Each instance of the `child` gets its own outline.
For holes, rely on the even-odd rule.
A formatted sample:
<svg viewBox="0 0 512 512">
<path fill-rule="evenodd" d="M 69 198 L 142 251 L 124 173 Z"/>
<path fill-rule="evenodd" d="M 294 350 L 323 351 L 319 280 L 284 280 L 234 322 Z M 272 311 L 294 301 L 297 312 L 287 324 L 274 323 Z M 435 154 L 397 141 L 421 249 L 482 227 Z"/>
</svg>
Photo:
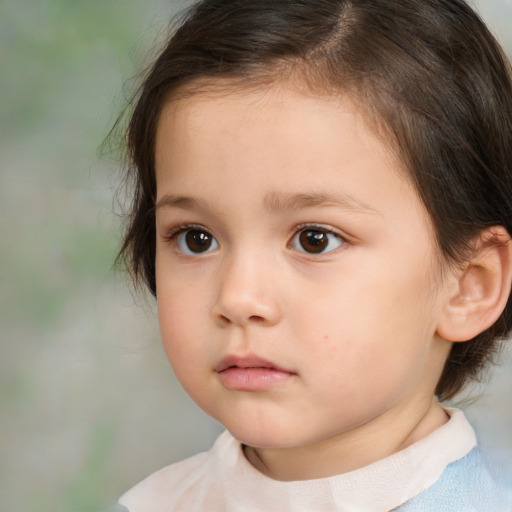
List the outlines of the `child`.
<svg viewBox="0 0 512 512">
<path fill-rule="evenodd" d="M 210 451 L 162 469 L 125 494 L 120 502 L 132 512 L 189 511 L 505 511 L 510 505 L 510 487 L 494 481 L 476 446 L 475 435 L 461 411 L 441 405 L 478 376 L 512 326 L 511 288 L 512 274 L 512 88 L 509 64 L 495 41 L 475 13 L 461 0 L 205 0 L 192 8 L 147 74 L 128 127 L 128 142 L 135 182 L 133 209 L 122 252 L 137 282 L 144 282 L 157 299 L 161 335 L 172 369 L 194 401 L 227 428 Z"/>
</svg>

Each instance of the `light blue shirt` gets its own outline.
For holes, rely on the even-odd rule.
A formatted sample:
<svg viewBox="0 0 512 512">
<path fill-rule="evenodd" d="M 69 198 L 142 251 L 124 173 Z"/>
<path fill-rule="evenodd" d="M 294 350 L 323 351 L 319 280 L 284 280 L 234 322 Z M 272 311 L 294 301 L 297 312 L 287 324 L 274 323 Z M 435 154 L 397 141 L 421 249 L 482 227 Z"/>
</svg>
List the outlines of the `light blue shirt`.
<svg viewBox="0 0 512 512">
<path fill-rule="evenodd" d="M 463 458 L 448 465 L 441 477 L 437 482 L 417 496 L 395 510 L 402 512 L 512 512 L 512 474 L 492 474 L 479 449 L 475 447 L 470 453 Z"/>
</svg>

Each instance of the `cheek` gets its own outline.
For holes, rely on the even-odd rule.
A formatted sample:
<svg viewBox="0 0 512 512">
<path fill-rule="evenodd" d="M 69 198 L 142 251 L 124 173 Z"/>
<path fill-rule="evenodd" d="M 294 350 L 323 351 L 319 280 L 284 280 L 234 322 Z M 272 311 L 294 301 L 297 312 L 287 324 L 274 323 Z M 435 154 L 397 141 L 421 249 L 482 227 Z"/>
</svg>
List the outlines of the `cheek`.
<svg viewBox="0 0 512 512">
<path fill-rule="evenodd" d="M 197 320 L 197 315 L 194 311 L 194 306 L 197 302 L 189 301 L 187 297 L 172 295 L 158 298 L 158 312 L 161 337 L 166 356 L 174 374 L 183 388 L 199 406 L 205 408 L 201 401 L 206 388 L 204 382 L 199 378 L 198 369 L 205 367 L 205 358 L 207 358 L 206 347 L 200 345 L 197 341 L 203 338 L 196 330 L 203 322 Z"/>
<path fill-rule="evenodd" d="M 195 355 L 198 351 L 197 342 L 197 330 L 201 325 L 199 310 L 199 304 L 196 296 L 174 287 L 168 287 L 164 291 L 161 287 L 157 294 L 158 318 L 162 342 L 168 359 L 173 369 L 177 375 L 181 373 L 182 369 L 192 367 L 196 358 Z"/>
<path fill-rule="evenodd" d="M 308 293 L 309 301 L 297 310 L 295 335 L 311 343 L 308 350 L 316 364 L 326 366 L 326 361 L 336 361 L 334 373 L 346 372 L 352 375 L 366 375 L 368 382 L 380 378 L 394 379 L 393 375 L 403 375 L 407 368 L 423 357 L 428 343 L 435 330 L 435 317 L 428 298 L 428 274 L 411 271 L 401 273 L 399 264 L 393 274 L 391 265 L 386 273 L 378 269 L 361 272 L 361 265 L 356 269 L 346 268 L 338 281 L 329 283 L 320 291 L 312 286 Z"/>
</svg>

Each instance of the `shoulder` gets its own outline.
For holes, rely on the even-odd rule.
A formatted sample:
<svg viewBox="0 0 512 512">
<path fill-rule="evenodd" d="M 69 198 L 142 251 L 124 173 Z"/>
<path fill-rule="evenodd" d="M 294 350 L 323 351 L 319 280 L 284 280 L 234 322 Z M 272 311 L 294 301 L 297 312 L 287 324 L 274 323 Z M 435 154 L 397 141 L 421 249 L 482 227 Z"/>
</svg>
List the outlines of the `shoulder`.
<svg viewBox="0 0 512 512">
<path fill-rule="evenodd" d="M 398 509 L 402 512 L 426 512 L 430 510 L 449 510 L 455 512 L 484 512 L 508 510 L 512 502 L 512 489 L 503 476 L 496 475 L 487 464 L 478 447 L 475 447 L 464 457 L 449 464 L 437 482 L 417 496 Z"/>
<path fill-rule="evenodd" d="M 219 455 L 225 456 L 230 450 L 235 452 L 240 445 L 225 431 L 217 440 L 211 450 L 200 453 L 194 456 L 156 471 L 127 492 L 120 498 L 119 503 L 125 507 L 131 512 L 166 512 L 170 510 L 181 510 L 192 509 L 192 505 L 209 477 L 214 479 L 218 474 Z"/>
<path fill-rule="evenodd" d="M 153 473 L 124 494 L 118 502 L 132 512 L 159 512 L 179 495 L 191 491 L 201 479 L 202 471 L 208 456 L 206 451 L 183 461 L 167 466 Z"/>
</svg>

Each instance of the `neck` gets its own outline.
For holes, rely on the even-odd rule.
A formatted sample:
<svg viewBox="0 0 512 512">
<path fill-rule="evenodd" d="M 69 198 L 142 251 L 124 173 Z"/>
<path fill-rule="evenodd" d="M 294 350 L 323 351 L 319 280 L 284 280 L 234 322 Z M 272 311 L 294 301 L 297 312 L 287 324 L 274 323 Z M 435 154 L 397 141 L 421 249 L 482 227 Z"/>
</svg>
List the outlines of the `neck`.
<svg viewBox="0 0 512 512">
<path fill-rule="evenodd" d="M 263 448 L 245 447 L 245 454 L 250 463 L 261 472 L 273 479 L 285 481 L 306 480 L 329 477 L 358 469 L 394 454 L 421 440 L 448 421 L 448 416 L 435 398 L 421 403 L 412 404 L 384 413 L 365 424 L 351 430 L 310 445 L 288 448 Z"/>
</svg>

